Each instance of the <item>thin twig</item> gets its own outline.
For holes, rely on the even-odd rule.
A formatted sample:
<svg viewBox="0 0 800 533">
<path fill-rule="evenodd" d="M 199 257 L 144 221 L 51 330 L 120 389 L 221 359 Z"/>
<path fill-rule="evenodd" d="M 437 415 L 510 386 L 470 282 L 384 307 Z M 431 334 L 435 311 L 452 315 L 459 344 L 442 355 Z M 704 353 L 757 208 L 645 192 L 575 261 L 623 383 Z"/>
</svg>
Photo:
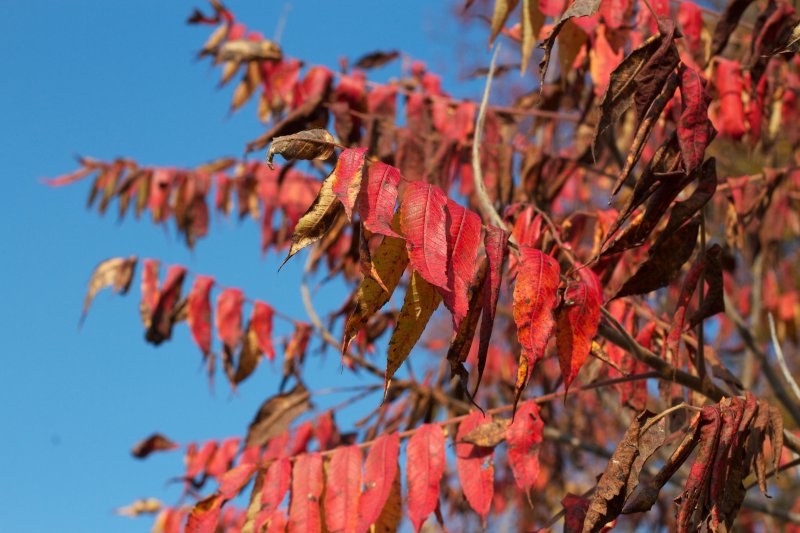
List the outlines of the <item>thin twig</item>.
<svg viewBox="0 0 800 533">
<path fill-rule="evenodd" d="M 704 342 L 704 319 L 702 315 L 697 327 L 697 336 L 698 342 L 695 365 L 698 376 L 701 380 L 705 379 L 706 372 L 705 365 Z M 700 255 L 699 260 L 704 262 L 706 250 L 706 235 L 705 214 L 703 209 L 701 209 L 700 216 Z M 698 310 L 702 310 L 704 303 L 705 281 L 705 267 L 700 272 L 698 295 Z"/>
<path fill-rule="evenodd" d="M 774 321 L 772 313 L 768 313 L 768 319 L 770 328 L 770 332 L 776 356 L 781 370 L 792 391 L 797 399 L 800 400 L 800 387 L 792 375 L 787 365 L 782 349 L 781 345 L 778 339 Z"/>
</svg>

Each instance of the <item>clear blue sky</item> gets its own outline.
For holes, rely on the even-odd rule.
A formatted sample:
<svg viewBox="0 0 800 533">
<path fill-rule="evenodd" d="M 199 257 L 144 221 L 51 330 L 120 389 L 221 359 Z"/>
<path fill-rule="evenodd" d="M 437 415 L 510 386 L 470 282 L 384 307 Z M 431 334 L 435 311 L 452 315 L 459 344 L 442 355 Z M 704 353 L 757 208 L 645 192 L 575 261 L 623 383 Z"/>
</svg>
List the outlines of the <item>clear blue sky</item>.
<svg viewBox="0 0 800 533">
<path fill-rule="evenodd" d="M 139 462 L 129 456 L 131 444 L 156 430 L 182 442 L 242 434 L 261 401 L 276 391 L 279 372 L 262 366 L 234 398 L 221 380 L 212 397 L 199 364 L 200 357 L 184 326 L 179 326 L 173 341 L 157 348 L 145 343 L 138 315 L 138 282 L 127 298 L 100 294 L 81 332 L 76 326 L 86 283 L 93 266 L 106 257 L 133 254 L 186 265 L 194 272 L 213 274 L 222 284 L 241 287 L 249 296 L 275 303 L 284 311 L 303 319 L 297 283 L 302 259 L 276 273 L 276 258 L 261 259 L 257 224 L 212 219 L 211 234 L 191 252 L 170 233 L 145 221 L 117 224 L 113 215 L 103 218 L 83 208 L 89 183 L 51 190 L 38 181 L 73 169 L 75 153 L 107 159 L 123 155 L 151 165 L 193 166 L 214 157 L 239 154 L 244 143 L 262 132 L 252 107 L 228 117 L 230 90 L 216 90 L 219 72 L 193 58 L 208 31 L 184 25 L 187 14 L 202 1 L 5 0 L 0 28 L 3 75 L 0 79 L 0 167 L 6 198 L 0 215 L 3 247 L 0 319 L 4 344 L 0 374 L 0 473 L 0 525 L 7 532 L 149 531 L 150 519 L 130 520 L 115 516 L 111 510 L 141 497 L 153 496 L 172 503 L 179 492 L 164 481 L 181 471 L 181 453 L 161 454 Z M 476 96 L 480 85 L 454 87 L 458 70 L 448 63 L 466 55 L 472 64 L 486 63 L 485 46 L 462 47 L 467 37 L 447 15 L 451 3 L 382 1 L 335 2 L 302 0 L 291 2 L 281 44 L 288 55 L 335 68 L 341 55 L 353 58 L 376 49 L 400 49 L 445 75 L 446 87 L 456 94 Z M 244 23 L 271 36 L 285 1 L 236 0 L 227 3 Z M 317 358 L 309 360 L 309 383 L 317 387 L 338 374 L 338 358 L 330 352 L 324 364 Z M 398 73 L 395 66 L 377 74 L 384 77 Z"/>
</svg>

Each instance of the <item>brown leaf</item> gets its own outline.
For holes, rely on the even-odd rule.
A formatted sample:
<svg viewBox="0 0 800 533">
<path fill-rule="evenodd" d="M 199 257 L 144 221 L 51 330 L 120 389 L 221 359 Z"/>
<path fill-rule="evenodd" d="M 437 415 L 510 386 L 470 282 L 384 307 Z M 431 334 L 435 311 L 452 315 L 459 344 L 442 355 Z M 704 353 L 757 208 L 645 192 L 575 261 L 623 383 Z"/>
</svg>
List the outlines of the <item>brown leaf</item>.
<svg viewBox="0 0 800 533">
<path fill-rule="evenodd" d="M 282 155 L 286 160 L 295 159 L 309 160 L 318 159 L 323 160 L 327 159 L 334 153 L 335 145 L 335 139 L 326 129 L 313 129 L 274 138 L 267 153 L 266 159 L 269 166 L 273 169 L 273 159 L 276 154 Z"/>
<path fill-rule="evenodd" d="M 543 88 L 551 53 L 557 37 L 564 26 L 572 18 L 592 16 L 597 12 L 601 4 L 601 0 L 575 0 L 561 16 L 555 24 L 551 32 L 539 48 L 544 48 L 544 56 L 540 63 L 540 73 L 541 87 Z"/>
<path fill-rule="evenodd" d="M 364 69 L 378 68 L 398 58 L 400 54 L 398 50 L 393 50 L 389 51 L 376 51 L 363 55 L 355 62 L 354 67 Z"/>
<path fill-rule="evenodd" d="M 136 517 L 145 514 L 154 514 L 158 512 L 162 509 L 163 505 L 160 500 L 154 498 L 138 499 L 127 506 L 115 509 L 115 514 L 122 516 Z"/>
<path fill-rule="evenodd" d="M 644 294 L 665 286 L 679 273 L 681 267 L 690 257 L 696 245 L 698 231 L 700 226 L 700 218 L 694 218 L 668 238 L 648 250 L 648 259 L 640 265 L 635 274 L 628 279 L 612 299 L 638 294 Z"/>
<path fill-rule="evenodd" d="M 251 375 L 260 361 L 262 353 L 259 347 L 258 338 L 251 319 L 243 338 L 237 368 L 233 378 L 233 384 L 237 385 Z"/>
<path fill-rule="evenodd" d="M 479 425 L 462 437 L 461 442 L 464 442 L 485 448 L 493 448 L 505 440 L 505 434 L 511 420 L 502 418 L 486 422 Z"/>
<path fill-rule="evenodd" d="M 675 500 L 678 505 L 677 518 L 677 531 L 694 531 L 699 525 L 694 518 L 699 514 L 704 517 L 706 513 L 702 496 L 707 489 L 710 482 L 713 464 L 719 441 L 721 426 L 721 419 L 719 406 L 705 406 L 701 415 L 702 424 L 700 428 L 699 447 L 686 481 L 683 493 Z"/>
<path fill-rule="evenodd" d="M 154 433 L 154 434 L 139 442 L 134 445 L 130 453 L 136 458 L 141 459 L 145 458 L 154 452 L 161 451 L 166 451 L 178 448 L 180 446 L 160 433 Z"/>
<path fill-rule="evenodd" d="M 86 296 L 84 301 L 82 314 L 80 321 L 83 322 L 88 312 L 90 306 L 95 296 L 101 289 L 111 286 L 115 293 L 126 294 L 130 287 L 133 277 L 137 262 L 136 256 L 131 256 L 127 258 L 113 258 L 102 262 L 97 266 L 90 279 Z"/>
<path fill-rule="evenodd" d="M 540 31 L 543 27 L 545 18 L 539 6 L 538 0 L 523 0 L 523 4 L 521 16 L 522 30 L 522 41 L 521 46 L 522 56 L 520 68 L 522 73 L 526 71 L 529 60 Z"/>
<path fill-rule="evenodd" d="M 270 60 L 277 61 L 282 58 L 282 51 L 278 44 L 268 40 L 253 41 L 246 39 L 227 40 L 220 47 L 216 56 L 216 61 L 233 61 L 238 62 L 262 60 Z"/>
<path fill-rule="evenodd" d="M 468 391 L 468 373 L 463 364 L 468 356 L 483 308 L 483 300 L 485 296 L 484 286 L 487 278 L 487 268 L 488 262 L 483 260 L 469 290 L 468 312 L 466 317 L 461 322 L 448 350 L 447 359 L 450 364 L 452 374 L 460 377 L 462 386 L 467 395 L 471 396 Z"/>
<path fill-rule="evenodd" d="M 263 446 L 271 439 L 279 435 L 288 429 L 293 420 L 311 408 L 310 396 L 303 384 L 298 384 L 289 392 L 279 394 L 268 399 L 263 403 L 255 417 L 249 426 L 244 446 Z"/>
<path fill-rule="evenodd" d="M 710 48 L 709 57 L 713 57 L 719 55 L 726 46 L 730 36 L 735 29 L 742 15 L 747 8 L 754 0 L 731 0 L 726 6 L 724 10 L 721 14 L 714 30 Z"/>
</svg>

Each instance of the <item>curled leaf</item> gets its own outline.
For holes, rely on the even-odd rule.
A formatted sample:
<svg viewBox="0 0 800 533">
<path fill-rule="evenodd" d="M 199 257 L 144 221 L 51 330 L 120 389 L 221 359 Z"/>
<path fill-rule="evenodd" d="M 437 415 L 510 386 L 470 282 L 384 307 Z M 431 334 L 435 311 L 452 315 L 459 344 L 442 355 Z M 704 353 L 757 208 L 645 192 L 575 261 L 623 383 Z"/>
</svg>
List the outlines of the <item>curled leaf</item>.
<svg viewBox="0 0 800 533">
<path fill-rule="evenodd" d="M 301 159 L 305 160 L 320 159 L 327 159 L 333 154 L 336 145 L 333 136 L 325 129 L 312 129 L 274 138 L 267 153 L 266 159 L 269 166 L 273 169 L 273 159 L 276 154 L 280 154 L 286 159 Z"/>
</svg>

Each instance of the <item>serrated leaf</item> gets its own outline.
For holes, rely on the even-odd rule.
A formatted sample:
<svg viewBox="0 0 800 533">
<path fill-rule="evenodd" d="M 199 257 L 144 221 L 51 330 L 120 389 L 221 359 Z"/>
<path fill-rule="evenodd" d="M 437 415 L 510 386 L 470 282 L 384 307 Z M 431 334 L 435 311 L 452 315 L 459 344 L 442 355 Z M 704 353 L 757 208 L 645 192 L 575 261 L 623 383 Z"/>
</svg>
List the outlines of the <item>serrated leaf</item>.
<svg viewBox="0 0 800 533">
<path fill-rule="evenodd" d="M 330 173 L 323 182 L 319 192 L 313 203 L 303 215 L 296 225 L 291 238 L 290 250 L 281 267 L 294 255 L 302 249 L 319 240 L 330 230 L 344 205 L 336 201 L 336 196 L 333 192 L 334 173 Z"/>
<path fill-rule="evenodd" d="M 358 508 L 361 491 L 362 469 L 362 455 L 359 447 L 355 445 L 336 448 L 333 453 L 326 474 L 327 480 L 324 503 L 325 515 L 325 522 L 329 531 L 334 532 L 353 533 L 357 531 L 358 521 Z"/>
<path fill-rule="evenodd" d="M 406 359 L 423 332 L 431 316 L 441 302 L 441 297 L 435 287 L 424 279 L 418 271 L 412 271 L 404 302 L 397 320 L 395 328 L 389 341 L 385 379 L 384 396 L 388 389 L 393 375 Z"/>
<path fill-rule="evenodd" d="M 565 294 L 565 301 L 557 312 L 557 349 L 560 367 L 566 391 L 576 376 L 589 354 L 592 341 L 597 331 L 600 320 L 600 310 L 602 303 L 602 291 L 600 282 L 595 273 L 587 267 L 578 271 L 580 280 L 569 285 Z"/>
<path fill-rule="evenodd" d="M 333 191 L 339 201 L 343 204 L 348 220 L 352 219 L 353 212 L 356 206 L 356 201 L 360 193 L 361 187 L 363 166 L 367 148 L 347 148 L 341 152 L 333 172 L 334 178 Z"/>
<path fill-rule="evenodd" d="M 463 492 L 472 509 L 480 515 L 485 525 L 486 518 L 490 509 L 494 493 L 494 483 L 493 448 L 486 448 L 463 442 L 463 438 L 480 424 L 492 419 L 478 411 L 473 411 L 460 423 L 456 437 L 456 467 Z"/>
<path fill-rule="evenodd" d="M 444 435 L 440 426 L 435 424 L 422 424 L 407 443 L 407 453 L 406 472 L 408 488 L 408 515 L 416 531 L 420 531 L 422 525 L 438 504 L 441 480 L 443 475 L 446 463 L 445 458 Z"/>
<path fill-rule="evenodd" d="M 528 496 L 538 477 L 540 469 L 539 458 L 539 448 L 542 441 L 544 425 L 539 413 L 539 406 L 532 400 L 528 400 L 520 405 L 515 414 L 513 421 L 506 430 L 505 435 L 508 447 L 508 461 L 517 485 Z"/>
<path fill-rule="evenodd" d="M 372 444 L 365 460 L 364 475 L 364 490 L 359 501 L 358 513 L 359 517 L 357 532 L 365 533 L 379 517 L 393 489 L 394 481 L 399 472 L 398 461 L 400 441 L 397 432 L 387 435 L 382 435 Z"/>
<path fill-rule="evenodd" d="M 310 160 L 319 159 L 324 160 L 333 155 L 335 148 L 335 138 L 325 129 L 312 129 L 289 135 L 275 137 L 272 141 L 266 157 L 268 166 L 273 169 L 273 159 L 276 154 L 280 154 L 287 160 L 295 159 Z"/>
<path fill-rule="evenodd" d="M 392 227 L 392 223 L 398 194 L 397 187 L 401 178 L 400 171 L 396 168 L 381 162 L 375 162 L 368 167 L 367 186 L 361 188 L 362 197 L 358 202 L 358 211 L 364 225 L 369 231 L 391 237 L 400 237 Z"/>
<path fill-rule="evenodd" d="M 303 454 L 296 458 L 292 471 L 292 477 L 291 496 L 289 510 L 288 532 L 320 532 L 322 528 L 320 509 L 320 500 L 323 490 L 322 457 L 317 453 Z"/>
<path fill-rule="evenodd" d="M 106 287 L 112 287 L 114 292 L 120 294 L 126 294 L 129 289 L 132 282 L 137 260 L 136 256 L 131 256 L 127 258 L 114 258 L 103 261 L 95 269 L 90 279 L 86 296 L 84 300 L 81 322 L 85 319 L 92 301 L 97 293 L 102 289 Z"/>
<path fill-rule="evenodd" d="M 433 285 L 448 290 L 447 262 L 447 227 L 446 212 L 447 198 L 443 191 L 434 185 L 417 181 L 408 185 L 400 206 L 400 225 L 403 236 L 405 237 L 411 265 L 419 275 Z"/>
</svg>

